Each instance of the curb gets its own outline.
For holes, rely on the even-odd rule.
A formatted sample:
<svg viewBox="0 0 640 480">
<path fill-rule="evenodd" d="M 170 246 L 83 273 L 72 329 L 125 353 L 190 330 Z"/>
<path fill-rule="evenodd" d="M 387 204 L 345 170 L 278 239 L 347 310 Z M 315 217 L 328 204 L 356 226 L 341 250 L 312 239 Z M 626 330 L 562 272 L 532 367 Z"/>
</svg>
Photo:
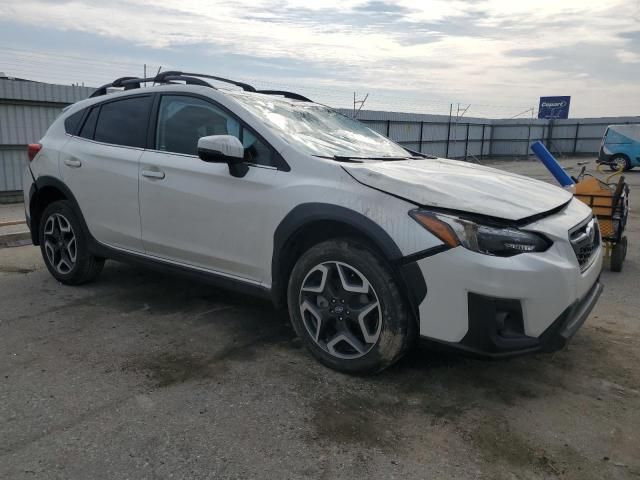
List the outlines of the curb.
<svg viewBox="0 0 640 480">
<path fill-rule="evenodd" d="M 16 220 L 12 221 L 8 221 L 0 222 L 0 228 L 8 226 L 12 226 L 24 224 L 26 225 L 26 221 L 24 220 Z"/>
<path fill-rule="evenodd" d="M 31 232 L 27 231 L 22 232 L 0 235 L 0 248 L 13 247 L 22 246 L 31 244 Z"/>
</svg>

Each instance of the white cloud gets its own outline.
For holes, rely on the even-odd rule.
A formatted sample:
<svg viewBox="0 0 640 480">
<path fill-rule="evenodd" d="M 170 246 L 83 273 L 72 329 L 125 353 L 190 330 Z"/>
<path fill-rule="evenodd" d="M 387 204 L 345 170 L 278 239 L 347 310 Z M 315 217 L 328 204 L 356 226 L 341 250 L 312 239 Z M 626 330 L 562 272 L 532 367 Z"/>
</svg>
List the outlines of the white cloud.
<svg viewBox="0 0 640 480">
<path fill-rule="evenodd" d="M 640 54 L 626 50 L 621 50 L 616 52 L 616 57 L 623 63 L 640 63 Z"/>
<path fill-rule="evenodd" d="M 150 0 L 101 2 L 95 1 L 46 2 L 33 0 L 0 5 L 0 19 L 26 24 L 40 24 L 45 17 L 48 25 L 64 30 L 85 32 L 115 39 L 126 39 L 135 45 L 147 47 L 157 56 L 166 48 L 187 50 L 191 45 L 209 45 L 214 52 L 261 58 L 267 63 L 270 59 L 287 59 L 300 62 L 303 78 L 305 65 L 349 74 L 321 80 L 327 85 L 340 85 L 346 88 L 384 88 L 441 97 L 460 98 L 479 103 L 501 105 L 507 99 L 511 104 L 524 105 L 535 103 L 536 95 L 557 91 L 584 96 L 573 100 L 572 107 L 588 113 L 603 92 L 634 91 L 636 98 L 640 97 L 636 81 L 640 56 L 633 51 L 632 40 L 622 34 L 638 31 L 637 7 L 624 0 L 603 2 L 599 0 L 487 0 L 483 1 L 405 0 L 394 2 L 351 0 L 316 2 L 293 0 L 284 3 L 261 1 L 212 2 L 203 0 L 186 0 L 164 4 Z M 584 56 L 577 71 L 568 71 L 557 53 L 589 48 L 611 49 L 610 60 L 635 71 L 605 79 L 595 71 L 610 66 L 594 65 Z M 278 80 L 278 71 L 274 69 L 272 81 Z"/>
</svg>

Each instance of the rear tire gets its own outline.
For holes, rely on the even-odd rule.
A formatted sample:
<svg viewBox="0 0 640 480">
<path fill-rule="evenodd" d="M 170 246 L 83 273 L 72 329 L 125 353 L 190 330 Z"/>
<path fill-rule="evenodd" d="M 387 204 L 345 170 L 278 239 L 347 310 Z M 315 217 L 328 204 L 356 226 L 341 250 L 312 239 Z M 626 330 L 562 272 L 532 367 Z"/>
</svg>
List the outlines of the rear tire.
<svg viewBox="0 0 640 480">
<path fill-rule="evenodd" d="M 42 215 L 39 227 L 39 241 L 42 255 L 46 266 L 52 276 L 62 283 L 69 285 L 79 285 L 95 279 L 101 273 L 104 263 L 104 259 L 93 256 L 89 251 L 87 238 L 83 235 L 83 230 L 77 215 L 68 200 L 61 200 L 52 203 L 45 209 Z"/>
<path fill-rule="evenodd" d="M 389 267 L 374 250 L 361 242 L 350 239 L 336 239 L 321 243 L 311 248 L 300 257 L 293 269 L 288 284 L 288 306 L 294 329 L 315 358 L 332 369 L 353 374 L 366 374 L 378 372 L 392 365 L 405 353 L 416 337 L 417 326 L 401 293 Z"/>
<path fill-rule="evenodd" d="M 631 168 L 629 159 L 624 154 L 618 154 L 611 157 L 609 166 L 610 170 L 614 171 L 618 171 L 621 165 L 623 167 L 623 171 L 627 171 Z"/>
<path fill-rule="evenodd" d="M 611 271 L 616 272 L 621 272 L 622 270 L 624 261 L 626 257 L 627 245 L 627 237 L 623 236 L 620 242 L 616 243 L 613 247 L 611 253 L 610 263 L 610 267 Z"/>
</svg>

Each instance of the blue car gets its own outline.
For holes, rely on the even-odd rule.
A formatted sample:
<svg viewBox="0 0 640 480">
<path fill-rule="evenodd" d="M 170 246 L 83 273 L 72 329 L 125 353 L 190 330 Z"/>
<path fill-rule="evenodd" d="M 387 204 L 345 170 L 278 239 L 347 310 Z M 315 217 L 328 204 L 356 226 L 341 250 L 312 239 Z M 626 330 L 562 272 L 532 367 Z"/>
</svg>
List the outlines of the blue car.
<svg viewBox="0 0 640 480">
<path fill-rule="evenodd" d="M 640 165 L 640 125 L 626 125 L 612 125 L 608 126 L 603 137 L 599 154 L 598 163 L 609 163 L 611 170 L 617 170 L 622 167 L 626 171 Z"/>
</svg>

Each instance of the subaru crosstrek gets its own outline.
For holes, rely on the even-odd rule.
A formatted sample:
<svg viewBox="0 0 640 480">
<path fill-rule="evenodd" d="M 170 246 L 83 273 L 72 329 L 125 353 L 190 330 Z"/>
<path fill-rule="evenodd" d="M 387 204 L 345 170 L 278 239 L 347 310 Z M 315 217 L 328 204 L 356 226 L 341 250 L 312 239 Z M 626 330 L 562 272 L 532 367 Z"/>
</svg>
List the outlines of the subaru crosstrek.
<svg viewBox="0 0 640 480">
<path fill-rule="evenodd" d="M 563 189 L 536 180 L 479 165 L 432 157 L 408 150 L 350 118 L 293 92 L 259 91 L 247 84 L 204 75 L 166 72 L 150 79 L 122 78 L 98 89 L 92 96 L 65 109 L 38 144 L 29 145 L 30 162 L 24 177 L 26 214 L 34 245 L 39 245 L 47 268 L 58 281 L 74 286 L 96 278 L 106 259 L 132 260 L 197 274 L 219 285 L 270 298 L 276 305 L 287 306 L 295 330 L 316 359 L 335 369 L 358 373 L 379 371 L 395 362 L 419 336 L 445 348 L 455 348 L 472 354 L 497 357 L 562 348 L 587 317 L 600 295 L 601 243 L 597 222 L 590 209 Z M 140 89 L 142 83 L 152 81 L 159 85 Z M 235 84 L 221 89 L 220 82 Z"/>
</svg>

